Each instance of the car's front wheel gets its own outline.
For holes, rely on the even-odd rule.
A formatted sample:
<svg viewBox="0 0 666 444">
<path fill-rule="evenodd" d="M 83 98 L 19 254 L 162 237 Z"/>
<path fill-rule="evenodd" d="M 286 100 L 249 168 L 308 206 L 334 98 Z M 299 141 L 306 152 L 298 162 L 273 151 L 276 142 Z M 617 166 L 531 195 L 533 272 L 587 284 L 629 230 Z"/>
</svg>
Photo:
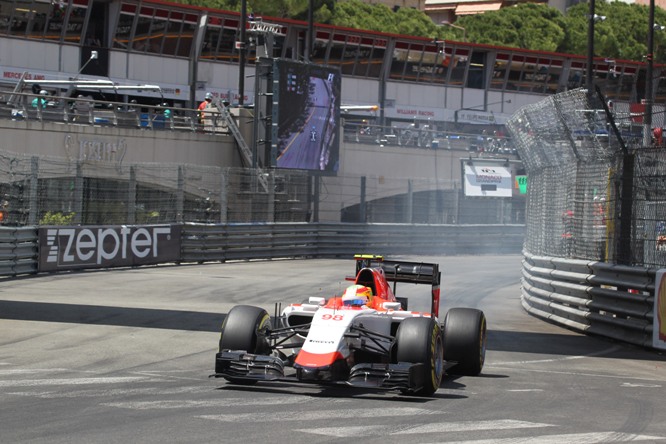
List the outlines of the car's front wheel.
<svg viewBox="0 0 666 444">
<path fill-rule="evenodd" d="M 430 396 L 438 390 L 444 372 L 443 359 L 443 346 L 441 329 L 433 318 L 408 318 L 403 320 L 398 327 L 396 335 L 396 360 L 400 362 L 423 363 L 423 386 L 415 393 L 419 395 Z"/>
<path fill-rule="evenodd" d="M 266 337 L 266 330 L 271 329 L 271 322 L 270 317 L 267 311 L 258 307 L 243 305 L 232 307 L 223 322 L 221 329 L 221 335 L 219 343 L 219 352 L 228 351 L 244 351 L 248 353 L 266 355 L 270 354 L 271 350 L 270 345 Z M 231 382 L 246 384 L 252 384 L 257 381 L 227 377 L 225 378 Z M 215 372 L 220 372 L 217 368 Z"/>
<path fill-rule="evenodd" d="M 453 308 L 448 311 L 444 321 L 444 360 L 457 363 L 448 373 L 459 375 L 475 376 L 481 373 L 485 361 L 486 343 L 486 319 L 484 314 L 481 310 L 468 308 Z"/>
</svg>

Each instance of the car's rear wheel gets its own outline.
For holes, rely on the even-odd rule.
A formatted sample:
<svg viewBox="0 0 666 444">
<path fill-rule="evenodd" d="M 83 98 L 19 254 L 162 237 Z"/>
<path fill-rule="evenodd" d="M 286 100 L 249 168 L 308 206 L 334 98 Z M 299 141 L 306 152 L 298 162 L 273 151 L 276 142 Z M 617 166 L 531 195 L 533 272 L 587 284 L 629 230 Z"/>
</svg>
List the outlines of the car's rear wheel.
<svg viewBox="0 0 666 444">
<path fill-rule="evenodd" d="M 486 343 L 486 319 L 484 314 L 481 310 L 468 308 L 454 308 L 449 310 L 445 318 L 443 339 L 444 349 L 444 360 L 458 363 L 447 373 L 458 375 L 475 376 L 481 373 L 485 361 Z"/>
<path fill-rule="evenodd" d="M 248 353 L 266 355 L 270 354 L 271 350 L 270 345 L 266 337 L 266 330 L 271 328 L 271 322 L 270 317 L 267 311 L 258 307 L 243 305 L 232 307 L 223 322 L 221 329 L 221 335 L 219 343 L 219 351 L 244 351 Z M 241 384 L 253 384 L 257 381 L 239 378 L 225 377 L 228 381 Z"/>
<path fill-rule="evenodd" d="M 443 361 L 443 352 L 442 333 L 438 324 L 431 318 L 407 318 L 401 322 L 396 333 L 396 343 L 397 347 L 396 356 L 396 362 L 423 363 L 423 385 L 415 394 L 429 396 L 438 390 L 444 372 Z"/>
</svg>

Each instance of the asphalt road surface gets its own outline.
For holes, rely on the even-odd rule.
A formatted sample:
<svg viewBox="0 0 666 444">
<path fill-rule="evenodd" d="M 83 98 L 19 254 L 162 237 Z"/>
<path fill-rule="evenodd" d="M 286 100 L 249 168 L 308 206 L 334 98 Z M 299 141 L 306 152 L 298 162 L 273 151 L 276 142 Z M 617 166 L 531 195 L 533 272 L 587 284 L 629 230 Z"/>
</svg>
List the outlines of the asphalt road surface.
<svg viewBox="0 0 666 444">
<path fill-rule="evenodd" d="M 403 259 L 439 262 L 442 270 L 442 314 L 452 306 L 480 307 L 487 314 L 489 331 L 486 365 L 480 377 L 449 378 L 432 398 L 410 397 L 391 392 L 370 392 L 299 385 L 261 383 L 249 388 L 227 384 L 224 380 L 207 378 L 213 371 L 219 325 L 230 308 L 239 303 L 263 306 L 272 313 L 275 302 L 300 302 L 308 294 L 329 296 L 349 285 L 343 278 L 354 273 L 353 260 L 290 260 L 144 268 L 49 275 L 0 282 L 0 442 L 5 443 L 315 443 L 553 443 L 666 442 L 666 364 L 663 354 L 571 332 L 527 315 L 520 306 L 520 256 L 407 257 Z M 428 308 L 427 286 L 398 286 L 398 295 L 410 297 L 410 309 Z"/>
</svg>

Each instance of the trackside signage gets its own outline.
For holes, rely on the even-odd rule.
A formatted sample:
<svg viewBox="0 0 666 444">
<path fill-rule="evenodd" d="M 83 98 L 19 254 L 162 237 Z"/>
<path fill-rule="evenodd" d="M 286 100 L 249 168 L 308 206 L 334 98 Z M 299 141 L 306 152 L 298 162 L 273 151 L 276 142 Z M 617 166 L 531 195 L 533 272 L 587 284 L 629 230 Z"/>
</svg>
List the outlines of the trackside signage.
<svg viewBox="0 0 666 444">
<path fill-rule="evenodd" d="M 99 268 L 144 265 L 177 261 L 180 257 L 181 225 L 162 225 L 160 226 L 94 226 L 72 227 L 40 227 L 39 232 L 39 271 L 57 271 L 88 268 Z"/>
</svg>

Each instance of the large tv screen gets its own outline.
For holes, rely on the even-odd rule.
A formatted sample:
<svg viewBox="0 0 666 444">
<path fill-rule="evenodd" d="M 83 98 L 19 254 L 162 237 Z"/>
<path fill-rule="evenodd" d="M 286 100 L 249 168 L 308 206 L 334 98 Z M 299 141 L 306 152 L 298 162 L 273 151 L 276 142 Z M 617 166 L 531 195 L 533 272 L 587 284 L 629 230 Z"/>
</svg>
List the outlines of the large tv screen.
<svg viewBox="0 0 666 444">
<path fill-rule="evenodd" d="M 272 116 L 273 120 L 272 147 L 273 165 L 279 168 L 298 169 L 334 173 L 338 171 L 340 143 L 339 139 L 341 74 L 338 68 L 275 58 L 273 65 L 273 99 Z"/>
</svg>

